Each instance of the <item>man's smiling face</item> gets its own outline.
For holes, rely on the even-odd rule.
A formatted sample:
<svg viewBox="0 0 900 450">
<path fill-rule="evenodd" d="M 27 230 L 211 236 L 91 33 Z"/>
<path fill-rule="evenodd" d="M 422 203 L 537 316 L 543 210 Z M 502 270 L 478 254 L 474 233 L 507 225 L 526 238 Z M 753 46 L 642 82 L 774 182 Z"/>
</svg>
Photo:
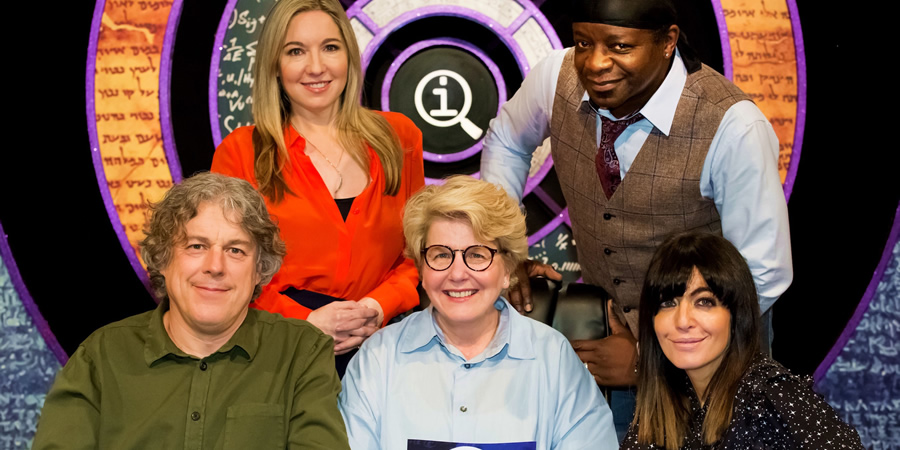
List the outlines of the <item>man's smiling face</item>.
<svg viewBox="0 0 900 450">
<path fill-rule="evenodd" d="M 257 248 L 250 235 L 241 228 L 239 219 L 234 212 L 227 216 L 219 205 L 207 202 L 199 205 L 196 216 L 186 223 L 184 239 L 176 244 L 171 261 L 161 273 L 165 278 L 170 304 L 169 317 L 176 326 L 185 326 L 196 334 L 215 335 L 237 329 L 245 317 L 254 289 L 260 278 L 257 268 Z"/>
<path fill-rule="evenodd" d="M 575 44 L 574 65 L 580 81 L 594 105 L 602 109 L 607 109 L 616 117 L 624 117 L 640 109 L 654 94 L 666 76 L 671 58 L 674 54 L 679 31 L 676 25 L 671 26 L 664 35 L 652 30 L 629 28 L 596 23 L 577 22 L 572 25 Z"/>
</svg>

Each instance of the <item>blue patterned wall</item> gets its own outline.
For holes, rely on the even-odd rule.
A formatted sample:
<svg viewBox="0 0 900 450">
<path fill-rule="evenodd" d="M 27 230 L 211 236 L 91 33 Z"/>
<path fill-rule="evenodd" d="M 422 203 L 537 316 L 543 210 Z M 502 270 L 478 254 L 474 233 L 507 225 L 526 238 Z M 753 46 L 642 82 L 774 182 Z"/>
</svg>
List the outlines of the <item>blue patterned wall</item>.
<svg viewBox="0 0 900 450">
<path fill-rule="evenodd" d="M 28 449 L 30 445 L 45 396 L 60 366 L 56 357 L 50 350 L 25 309 L 19 295 L 14 287 L 7 267 L 0 256 L 0 449 Z"/>
<path fill-rule="evenodd" d="M 817 385 L 817 389 L 838 411 L 842 418 L 856 427 L 866 448 L 874 450 L 900 449 L 900 241 L 897 240 L 876 290 L 853 335 Z"/>
</svg>

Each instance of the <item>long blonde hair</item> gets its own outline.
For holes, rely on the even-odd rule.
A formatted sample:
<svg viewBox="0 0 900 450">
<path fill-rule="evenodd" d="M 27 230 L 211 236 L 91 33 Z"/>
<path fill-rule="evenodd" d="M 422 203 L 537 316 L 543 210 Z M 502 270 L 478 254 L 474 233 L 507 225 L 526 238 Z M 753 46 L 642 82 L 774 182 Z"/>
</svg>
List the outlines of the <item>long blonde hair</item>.
<svg viewBox="0 0 900 450">
<path fill-rule="evenodd" d="M 403 153 L 396 133 L 384 117 L 359 105 L 363 82 L 359 47 L 346 13 L 337 0 L 280 0 L 273 7 L 263 25 L 257 47 L 257 63 L 254 69 L 253 102 L 252 111 L 256 127 L 253 138 L 255 157 L 255 174 L 260 192 L 277 204 L 290 190 L 283 179 L 282 168 L 290 159 L 284 139 L 284 131 L 290 124 L 290 101 L 280 83 L 280 61 L 284 38 L 292 18 L 303 12 L 320 10 L 330 15 L 338 27 L 347 50 L 348 60 L 347 83 L 341 97 L 335 124 L 339 142 L 357 163 L 368 173 L 369 163 L 366 144 L 371 146 L 381 162 L 385 179 L 384 195 L 396 195 L 400 187 Z"/>
</svg>

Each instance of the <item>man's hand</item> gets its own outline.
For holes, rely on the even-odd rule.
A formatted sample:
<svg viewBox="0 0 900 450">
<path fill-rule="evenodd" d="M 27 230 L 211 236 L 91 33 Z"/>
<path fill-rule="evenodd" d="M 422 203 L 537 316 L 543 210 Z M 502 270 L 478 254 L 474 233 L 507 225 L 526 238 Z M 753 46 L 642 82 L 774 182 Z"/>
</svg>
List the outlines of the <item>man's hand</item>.
<svg viewBox="0 0 900 450">
<path fill-rule="evenodd" d="M 635 366 L 637 359 L 636 340 L 630 331 L 618 321 L 612 310 L 612 300 L 608 300 L 607 307 L 611 335 L 603 339 L 597 340 L 578 340 L 572 341 L 572 345 L 580 359 L 585 363 L 598 385 L 612 387 L 629 386 L 636 385 L 637 377 Z"/>
<path fill-rule="evenodd" d="M 380 323 L 376 322 L 379 316 L 379 311 L 368 307 L 355 301 L 335 301 L 311 312 L 307 320 L 335 340 L 335 354 L 343 354 L 360 345 L 364 340 L 378 329 Z"/>
<path fill-rule="evenodd" d="M 519 313 L 526 313 L 533 311 L 533 304 L 529 279 L 536 277 L 545 277 L 557 281 L 562 281 L 562 275 L 548 265 L 531 260 L 526 260 L 515 269 L 516 276 L 519 281 L 516 286 L 510 287 L 508 293 L 509 300 Z"/>
</svg>

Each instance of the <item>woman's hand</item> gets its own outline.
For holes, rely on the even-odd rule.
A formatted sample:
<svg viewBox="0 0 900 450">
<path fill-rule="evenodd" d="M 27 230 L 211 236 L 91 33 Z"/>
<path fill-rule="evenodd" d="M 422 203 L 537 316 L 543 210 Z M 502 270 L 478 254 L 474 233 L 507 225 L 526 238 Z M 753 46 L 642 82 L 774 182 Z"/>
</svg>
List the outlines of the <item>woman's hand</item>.
<svg viewBox="0 0 900 450">
<path fill-rule="evenodd" d="M 355 323 L 346 323 L 346 326 L 338 326 L 338 333 L 345 337 L 339 343 L 336 338 L 335 353 L 338 355 L 346 353 L 358 347 L 369 337 L 380 328 L 383 322 L 383 309 L 377 301 L 370 297 L 365 297 L 354 303 L 368 308 L 368 311 L 376 311 L 377 315 L 369 319 L 362 325 L 354 328 Z"/>
<path fill-rule="evenodd" d="M 378 329 L 380 322 L 376 322 L 380 315 L 379 311 L 365 305 L 361 302 L 349 301 L 335 301 L 311 312 L 307 320 L 335 340 L 335 355 L 343 354 L 359 346 L 364 340 Z"/>
<path fill-rule="evenodd" d="M 369 308 L 377 311 L 378 313 L 376 324 L 379 328 L 383 324 L 384 320 L 384 314 L 382 306 L 373 298 L 369 297 L 365 297 L 356 302 Z"/>
</svg>

